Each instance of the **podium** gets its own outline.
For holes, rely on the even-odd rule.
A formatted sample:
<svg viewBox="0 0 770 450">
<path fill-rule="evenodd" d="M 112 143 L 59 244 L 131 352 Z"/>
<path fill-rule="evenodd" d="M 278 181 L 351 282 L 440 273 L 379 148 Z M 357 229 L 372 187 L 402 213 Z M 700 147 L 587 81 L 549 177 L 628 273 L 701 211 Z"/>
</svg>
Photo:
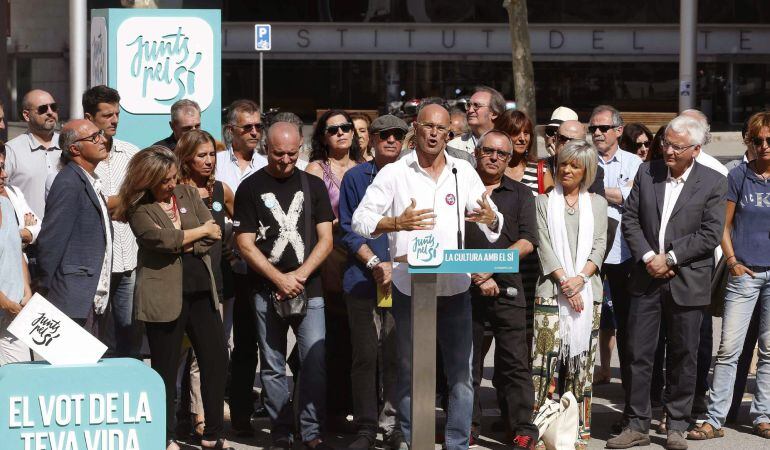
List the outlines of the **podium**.
<svg viewBox="0 0 770 450">
<path fill-rule="evenodd" d="M 166 436 L 165 386 L 158 374 L 140 361 L 129 359 L 110 359 L 87 365 L 53 366 L 45 362 L 10 364 L 0 367 L 0 446 L 5 450 L 48 449 L 102 449 L 121 450 L 164 449 Z"/>
<path fill-rule="evenodd" d="M 410 448 L 417 450 L 432 449 L 435 445 L 436 336 L 437 328 L 437 282 L 440 274 L 481 273 L 518 273 L 518 250 L 494 250 L 490 249 L 466 250 L 442 250 L 431 236 L 418 236 L 410 240 L 408 259 L 411 278 L 412 351 L 411 360 L 412 365 L 411 406 L 411 439 Z"/>
</svg>

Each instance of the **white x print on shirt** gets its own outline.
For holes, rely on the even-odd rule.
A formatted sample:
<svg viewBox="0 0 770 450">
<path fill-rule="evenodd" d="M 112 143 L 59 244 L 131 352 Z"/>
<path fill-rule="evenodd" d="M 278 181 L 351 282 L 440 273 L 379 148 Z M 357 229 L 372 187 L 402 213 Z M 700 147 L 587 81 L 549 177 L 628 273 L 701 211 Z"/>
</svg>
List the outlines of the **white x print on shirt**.
<svg viewBox="0 0 770 450">
<path fill-rule="evenodd" d="M 304 195 L 302 191 L 297 191 L 289 207 L 288 213 L 285 213 L 273 193 L 267 193 L 260 195 L 264 204 L 271 212 L 279 226 L 279 236 L 275 243 L 268 259 L 272 264 L 277 264 L 282 257 L 289 243 L 294 250 L 296 257 L 298 263 L 303 263 L 305 251 L 304 243 L 300 234 L 297 229 L 297 225 L 302 212 L 304 200 Z"/>
</svg>

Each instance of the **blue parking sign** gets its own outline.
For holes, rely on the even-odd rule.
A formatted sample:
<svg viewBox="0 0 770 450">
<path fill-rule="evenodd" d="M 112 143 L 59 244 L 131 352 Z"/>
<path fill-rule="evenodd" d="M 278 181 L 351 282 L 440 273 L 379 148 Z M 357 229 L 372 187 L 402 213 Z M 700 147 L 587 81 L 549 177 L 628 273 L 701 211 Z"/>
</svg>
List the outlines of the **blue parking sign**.
<svg viewBox="0 0 770 450">
<path fill-rule="evenodd" d="M 255 24 L 255 50 L 260 51 L 267 51 L 271 50 L 271 25 L 267 24 Z"/>
</svg>

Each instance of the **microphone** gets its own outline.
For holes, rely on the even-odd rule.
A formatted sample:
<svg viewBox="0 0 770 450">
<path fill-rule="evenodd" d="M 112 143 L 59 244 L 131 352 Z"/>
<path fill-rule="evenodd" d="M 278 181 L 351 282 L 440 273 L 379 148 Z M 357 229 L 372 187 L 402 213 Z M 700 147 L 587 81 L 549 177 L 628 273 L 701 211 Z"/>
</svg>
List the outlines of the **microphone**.
<svg viewBox="0 0 770 450">
<path fill-rule="evenodd" d="M 457 169 L 453 167 L 452 170 L 455 179 L 456 195 L 455 203 L 456 207 L 457 221 L 457 245 L 458 249 L 463 249 L 462 235 L 461 230 L 461 220 L 459 204 L 459 187 L 457 175 Z"/>
</svg>

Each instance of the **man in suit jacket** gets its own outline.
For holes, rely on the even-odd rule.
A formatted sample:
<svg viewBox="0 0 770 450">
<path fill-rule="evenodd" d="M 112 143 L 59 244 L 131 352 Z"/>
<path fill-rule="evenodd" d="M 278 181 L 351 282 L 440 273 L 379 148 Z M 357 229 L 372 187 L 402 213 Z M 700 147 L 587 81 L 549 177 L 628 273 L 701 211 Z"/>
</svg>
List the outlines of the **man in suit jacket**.
<svg viewBox="0 0 770 450">
<path fill-rule="evenodd" d="M 621 434 L 607 442 L 607 448 L 627 448 L 637 445 L 649 445 L 651 375 L 660 322 L 665 319 L 668 340 L 667 355 L 672 363 L 667 372 L 668 391 L 665 404 L 668 432 L 666 449 L 687 449 L 684 434 L 689 424 L 696 378 L 696 362 L 700 328 L 705 308 L 710 304 L 710 283 L 714 260 L 714 249 L 721 241 L 725 218 L 726 180 L 721 174 L 695 161 L 706 129 L 698 121 L 681 115 L 667 125 L 664 142 L 664 160 L 645 163 L 638 170 L 631 193 L 625 203 L 625 212 L 622 219 L 622 231 L 631 251 L 634 263 L 629 290 L 631 295 L 628 346 L 631 377 L 628 396 L 630 400 L 625 413 L 628 425 Z"/>
<path fill-rule="evenodd" d="M 100 182 L 94 171 L 97 164 L 108 156 L 103 132 L 88 120 L 74 120 L 63 126 L 60 138 L 60 144 L 70 162 L 62 169 L 53 182 L 46 205 L 45 215 L 38 241 L 38 262 L 41 273 L 41 284 L 48 300 L 97 337 L 100 333 L 99 325 L 107 308 L 112 258 L 112 231 L 106 203 L 101 193 Z"/>
</svg>

